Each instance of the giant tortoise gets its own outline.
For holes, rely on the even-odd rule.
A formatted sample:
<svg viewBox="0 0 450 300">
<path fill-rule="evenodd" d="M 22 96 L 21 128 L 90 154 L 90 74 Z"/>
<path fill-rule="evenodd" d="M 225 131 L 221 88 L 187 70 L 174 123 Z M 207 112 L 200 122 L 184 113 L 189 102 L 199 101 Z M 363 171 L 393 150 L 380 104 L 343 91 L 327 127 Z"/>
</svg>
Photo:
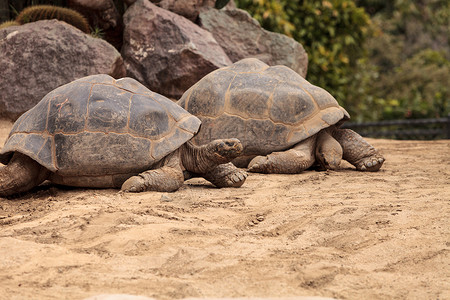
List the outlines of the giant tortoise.
<svg viewBox="0 0 450 300">
<path fill-rule="evenodd" d="M 359 135 L 351 130 L 338 128 L 342 123 L 349 119 L 349 115 L 327 91 L 311 84 L 294 71 L 284 66 L 269 66 L 255 58 L 248 58 L 237 62 L 230 66 L 219 69 L 207 75 L 184 93 L 178 103 L 182 107 L 202 120 L 202 127 L 199 133 L 193 140 L 196 144 L 201 145 L 218 138 L 237 137 L 244 146 L 243 155 L 233 161 L 238 167 L 248 167 L 249 171 L 267 173 L 298 173 L 318 163 L 322 168 L 337 169 L 343 157 L 360 171 L 378 171 L 385 160 L 380 153 Z"/>
<path fill-rule="evenodd" d="M 25 113 L 16 121 L 6 142 L 0 153 L 0 162 L 7 165 L 0 169 L 0 195 L 5 196 L 26 191 L 48 179 L 57 184 L 72 186 L 106 188 L 121 188 L 125 191 L 137 192 L 146 190 L 165 191 L 176 191 L 183 183 L 185 177 L 202 176 L 219 187 L 240 186 L 245 181 L 246 173 L 238 169 L 229 162 L 241 153 L 242 145 L 237 139 L 223 139 L 212 141 L 200 147 L 192 144 L 190 140 L 197 132 L 201 123 L 199 119 L 189 113 L 170 100 L 151 91 L 135 80 L 130 78 L 115 79 L 104 74 L 85 77 L 62 86 L 50 92 L 34 107 Z"/>
</svg>

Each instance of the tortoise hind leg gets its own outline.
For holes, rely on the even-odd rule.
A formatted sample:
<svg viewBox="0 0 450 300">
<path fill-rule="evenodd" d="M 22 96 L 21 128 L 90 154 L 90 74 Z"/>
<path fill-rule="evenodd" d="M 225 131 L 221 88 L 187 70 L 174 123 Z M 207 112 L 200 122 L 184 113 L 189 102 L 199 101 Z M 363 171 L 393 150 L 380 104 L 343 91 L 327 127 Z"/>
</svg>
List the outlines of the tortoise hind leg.
<svg viewBox="0 0 450 300">
<path fill-rule="evenodd" d="M 357 170 L 362 171 L 378 171 L 381 167 L 385 160 L 383 156 L 371 145 L 366 141 L 358 134 L 352 130 L 348 129 L 336 129 L 333 133 L 333 137 L 340 143 L 343 149 L 343 158 L 356 167 Z"/>
<path fill-rule="evenodd" d="M 215 186 L 220 188 L 225 187 L 238 187 L 242 186 L 246 179 L 248 175 L 245 171 L 238 168 L 230 162 L 228 163 L 219 165 L 208 173 L 202 175 L 202 177 L 214 184 Z"/>
<path fill-rule="evenodd" d="M 48 178 L 50 171 L 45 168 L 35 161 L 27 156 L 23 154 L 16 152 L 8 164 L 4 167 L 0 169 L 0 196 L 9 196 L 18 193 L 27 191 L 38 185 Z"/>
<path fill-rule="evenodd" d="M 121 190 L 127 192 L 159 191 L 160 192 L 173 192 L 179 189 L 183 185 L 184 179 L 182 168 L 181 170 L 179 149 L 165 158 L 161 163 L 159 168 L 157 168 L 143 172 L 136 176 L 133 176 L 126 180 L 122 185 Z"/>
<path fill-rule="evenodd" d="M 248 166 L 248 170 L 251 172 L 268 173 L 278 173 L 293 174 L 298 173 L 312 166 L 315 160 L 315 155 L 314 151 L 316 143 L 316 135 L 315 135 L 297 144 L 292 148 L 286 151 L 276 152 L 272 152 L 271 154 L 264 156 L 257 156 L 251 160 Z"/>
</svg>

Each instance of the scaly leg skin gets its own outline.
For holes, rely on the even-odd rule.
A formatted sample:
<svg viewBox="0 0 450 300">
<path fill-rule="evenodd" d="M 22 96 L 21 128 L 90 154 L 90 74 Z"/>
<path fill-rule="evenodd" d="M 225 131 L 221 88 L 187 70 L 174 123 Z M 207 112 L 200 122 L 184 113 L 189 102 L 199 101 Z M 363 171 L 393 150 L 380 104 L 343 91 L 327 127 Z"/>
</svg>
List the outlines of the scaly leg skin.
<svg viewBox="0 0 450 300">
<path fill-rule="evenodd" d="M 211 171 L 203 175 L 204 178 L 214 184 L 215 186 L 220 188 L 225 187 L 238 187 L 242 186 L 246 179 L 248 175 L 245 171 L 236 167 L 230 162 L 230 163 L 223 164 L 219 165 Z"/>
<path fill-rule="evenodd" d="M 372 146 L 359 135 L 355 132 L 349 129 L 338 129 L 333 132 L 333 136 L 341 145 L 343 149 L 343 158 L 356 167 L 357 170 L 362 171 L 378 171 L 381 167 L 385 160 L 383 156 Z"/>
<path fill-rule="evenodd" d="M 22 192 L 25 192 L 38 185 L 48 178 L 50 171 L 45 168 L 29 157 L 23 154 L 16 152 L 8 164 L 4 167 L 0 169 L 0 196 L 8 196 Z"/>
<path fill-rule="evenodd" d="M 343 150 L 341 146 L 337 140 L 331 136 L 331 134 L 325 129 L 318 133 L 316 149 L 315 151 L 316 160 L 324 170 L 330 169 L 334 170 L 338 169 L 343 156 Z"/>
<path fill-rule="evenodd" d="M 148 191 L 169 192 L 173 192 L 179 189 L 184 184 L 184 176 L 180 164 L 179 149 L 165 158 L 162 162 L 161 167 L 143 172 L 136 176 L 131 177 L 122 184 L 121 190 L 125 192 L 139 192 Z"/>
<path fill-rule="evenodd" d="M 315 160 L 314 150 L 316 143 L 316 135 L 315 135 L 299 143 L 292 148 L 288 150 L 280 152 L 272 152 L 271 154 L 264 156 L 257 156 L 251 160 L 248 166 L 248 170 L 251 172 L 267 173 L 292 174 L 299 173 L 312 166 Z"/>
</svg>

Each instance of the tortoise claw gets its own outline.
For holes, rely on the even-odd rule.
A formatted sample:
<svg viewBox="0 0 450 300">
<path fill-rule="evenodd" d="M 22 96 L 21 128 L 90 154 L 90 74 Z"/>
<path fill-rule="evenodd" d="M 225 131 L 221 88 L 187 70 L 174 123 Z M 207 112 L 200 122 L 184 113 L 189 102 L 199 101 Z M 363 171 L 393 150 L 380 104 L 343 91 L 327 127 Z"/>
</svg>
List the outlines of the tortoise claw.
<svg viewBox="0 0 450 300">
<path fill-rule="evenodd" d="M 364 158 L 356 167 L 358 171 L 367 171 L 371 172 L 378 171 L 381 167 L 385 160 L 380 154 L 376 154 L 376 155 Z"/>
<path fill-rule="evenodd" d="M 246 179 L 248 175 L 245 171 L 241 170 L 239 170 L 239 171 L 231 175 L 228 180 L 229 182 L 229 186 L 232 187 L 238 187 L 242 186 Z"/>
</svg>

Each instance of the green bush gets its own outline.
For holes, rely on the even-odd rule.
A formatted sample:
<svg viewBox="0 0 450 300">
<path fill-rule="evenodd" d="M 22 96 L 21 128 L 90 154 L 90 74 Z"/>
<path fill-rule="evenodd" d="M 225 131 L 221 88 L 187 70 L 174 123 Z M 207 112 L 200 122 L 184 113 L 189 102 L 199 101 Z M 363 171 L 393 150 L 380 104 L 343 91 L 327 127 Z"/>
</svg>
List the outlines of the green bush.
<svg viewBox="0 0 450 300">
<path fill-rule="evenodd" d="M 450 61 L 446 59 L 444 53 L 436 51 L 430 49 L 426 49 L 405 60 L 400 66 L 395 68 L 388 76 L 384 76 L 375 84 L 378 89 L 377 95 L 382 103 L 383 110 L 381 114 L 382 118 L 388 119 L 403 118 L 426 118 L 445 117 L 450 111 Z"/>
<path fill-rule="evenodd" d="M 377 29 L 377 34 L 368 40 L 367 47 L 369 51 L 369 63 L 376 65 L 379 75 L 370 91 L 371 96 L 377 99 L 378 107 L 374 109 L 376 119 L 415 118 L 424 118 L 443 117 L 450 113 L 449 101 L 450 93 L 450 53 L 449 38 L 450 2 L 439 0 L 424 0 L 420 1 L 404 0 L 391 1 L 392 9 L 382 9 L 373 15 L 373 22 Z M 376 0 L 370 1 L 359 1 L 365 5 Z"/>
</svg>

